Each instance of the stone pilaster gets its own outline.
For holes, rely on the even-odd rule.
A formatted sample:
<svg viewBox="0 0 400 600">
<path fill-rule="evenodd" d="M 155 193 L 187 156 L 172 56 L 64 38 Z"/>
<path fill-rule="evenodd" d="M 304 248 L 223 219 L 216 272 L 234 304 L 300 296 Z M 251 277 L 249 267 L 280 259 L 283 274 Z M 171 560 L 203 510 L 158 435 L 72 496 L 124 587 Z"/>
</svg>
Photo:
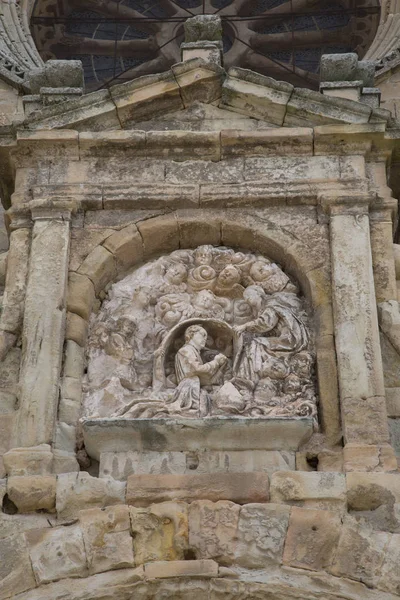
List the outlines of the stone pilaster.
<svg viewBox="0 0 400 600">
<path fill-rule="evenodd" d="M 63 206 L 58 203 L 51 204 L 38 201 L 31 203 L 33 226 L 31 250 L 22 335 L 22 356 L 20 380 L 19 408 L 16 423 L 14 442 L 15 447 L 28 447 L 52 443 L 57 409 L 59 379 L 65 328 L 65 306 L 70 237 L 70 222 L 71 206 L 65 202 Z"/>
<path fill-rule="evenodd" d="M 346 463 L 348 470 L 352 470 L 352 455 L 359 463 L 359 452 L 366 446 L 387 447 L 389 439 L 379 335 L 370 233 L 369 205 L 371 198 L 367 195 L 348 198 L 325 198 L 324 202 L 330 215 L 330 230 L 332 265 L 332 280 L 335 334 L 339 379 L 342 423 L 347 459 Z"/>
</svg>

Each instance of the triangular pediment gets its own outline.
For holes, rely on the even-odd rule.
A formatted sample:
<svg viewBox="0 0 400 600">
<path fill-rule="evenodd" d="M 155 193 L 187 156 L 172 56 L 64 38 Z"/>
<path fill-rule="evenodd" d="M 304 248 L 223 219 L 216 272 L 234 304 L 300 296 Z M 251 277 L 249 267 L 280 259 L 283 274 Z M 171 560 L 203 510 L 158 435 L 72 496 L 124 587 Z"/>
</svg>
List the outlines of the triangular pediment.
<svg viewBox="0 0 400 600">
<path fill-rule="evenodd" d="M 291 85 L 244 69 L 232 68 L 227 73 L 219 66 L 200 59 L 193 59 L 173 66 L 167 72 L 138 78 L 133 81 L 38 109 L 25 120 L 24 127 L 28 129 L 72 129 L 80 131 L 107 131 L 119 129 L 186 129 L 190 130 L 235 128 L 240 129 L 252 129 L 274 127 L 311 127 L 320 125 L 347 124 L 389 123 L 391 116 L 389 111 L 374 109 L 364 103 L 349 99 L 328 96 L 321 93 Z"/>
</svg>

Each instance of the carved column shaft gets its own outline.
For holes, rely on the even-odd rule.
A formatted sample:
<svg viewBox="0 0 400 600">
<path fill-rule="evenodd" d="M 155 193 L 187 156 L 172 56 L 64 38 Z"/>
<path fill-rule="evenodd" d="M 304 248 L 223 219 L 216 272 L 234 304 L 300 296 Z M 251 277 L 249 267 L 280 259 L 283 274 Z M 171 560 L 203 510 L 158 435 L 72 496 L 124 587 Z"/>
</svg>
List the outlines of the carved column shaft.
<svg viewBox="0 0 400 600">
<path fill-rule="evenodd" d="M 389 440 L 378 324 L 373 274 L 368 209 L 368 203 L 361 204 L 330 206 L 330 229 L 332 258 L 335 331 L 343 430 L 346 444 L 386 444 Z"/>
<path fill-rule="evenodd" d="M 65 327 L 65 304 L 70 238 L 69 211 L 38 208 L 32 210 L 33 228 L 29 274 L 26 295 L 22 341 L 22 358 L 20 380 L 19 408 L 16 425 L 14 445 L 22 447 L 33 446 L 52 442 L 58 401 L 58 387 Z"/>
</svg>

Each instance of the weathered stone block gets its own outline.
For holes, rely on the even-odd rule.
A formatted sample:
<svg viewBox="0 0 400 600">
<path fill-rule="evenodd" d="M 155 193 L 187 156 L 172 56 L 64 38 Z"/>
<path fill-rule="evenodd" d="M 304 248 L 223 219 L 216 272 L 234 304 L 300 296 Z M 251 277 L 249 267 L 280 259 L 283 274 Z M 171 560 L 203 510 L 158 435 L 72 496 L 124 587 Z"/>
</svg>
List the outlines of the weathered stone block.
<svg viewBox="0 0 400 600">
<path fill-rule="evenodd" d="M 174 561 L 183 559 L 188 546 L 188 523 L 187 504 L 178 502 L 166 502 L 155 504 L 146 509 L 130 507 L 131 531 L 132 529 L 135 563 L 137 565 L 154 561 Z"/>
<path fill-rule="evenodd" d="M 278 504 L 248 504 L 240 508 L 240 513 L 237 532 L 237 539 L 235 551 L 235 562 L 244 568 L 264 569 L 273 564 L 281 564 L 282 558 L 291 507 Z"/>
<path fill-rule="evenodd" d="M 153 219 L 151 219 L 138 223 L 138 228 L 143 241 L 144 251 L 144 258 L 147 258 L 156 253 L 161 251 L 166 252 L 174 250 L 179 247 L 179 234 L 177 222 L 174 216 L 166 215 Z"/>
<path fill-rule="evenodd" d="M 107 238 L 107 239 L 102 245 L 115 256 L 118 270 L 124 271 L 143 260 L 143 242 L 136 226 L 132 224 L 118 232 Z"/>
<path fill-rule="evenodd" d="M 224 500 L 230 500 L 239 504 L 251 502 L 266 502 L 269 498 L 269 479 L 267 473 L 220 473 L 216 474 L 175 475 L 131 475 L 127 481 L 127 502 L 135 506 L 146 506 L 153 503 L 171 500 L 191 501 L 203 499 L 208 499 L 213 501 Z"/>
<path fill-rule="evenodd" d="M 72 453 L 75 451 L 77 443 L 77 434 L 75 425 L 70 425 L 64 422 L 58 421 L 56 425 L 55 438 L 55 442 L 54 444 L 55 448 L 63 451 Z"/>
<path fill-rule="evenodd" d="M 261 119 L 275 125 L 282 126 L 286 112 L 286 107 L 294 88 L 291 84 L 284 82 L 277 81 L 273 79 L 245 69 L 235 68 L 231 68 L 225 81 L 222 88 L 222 93 L 221 108 L 228 107 L 236 112 L 242 113 L 250 116 L 254 118 Z"/>
<path fill-rule="evenodd" d="M 220 159 L 220 136 L 219 132 L 213 131 L 195 132 L 197 131 L 152 131 L 147 133 L 146 139 L 147 141 L 146 150 L 149 157 L 169 158 L 178 161 L 189 159 L 193 159 L 194 157 L 216 161 Z"/>
<path fill-rule="evenodd" d="M 97 246 L 86 258 L 78 270 L 79 274 L 87 275 L 92 282 L 94 286 L 96 294 L 103 290 L 106 285 L 116 277 L 116 268 L 114 256 L 102 246 Z"/>
<path fill-rule="evenodd" d="M 384 472 L 397 471 L 398 467 L 396 458 L 392 446 L 361 445 L 347 444 L 343 450 L 344 464 L 344 469 L 346 472 L 361 471 L 379 471 Z"/>
<path fill-rule="evenodd" d="M 8 478 L 7 487 L 7 492 L 9 499 L 17 506 L 19 513 L 25 513 L 34 512 L 40 510 L 51 512 L 55 512 L 56 494 L 56 476 L 33 476 L 17 477 L 13 476 Z"/>
<path fill-rule="evenodd" d="M 9 476 L 45 475 L 49 474 L 51 472 L 53 457 L 50 446 L 46 444 L 43 444 L 39 446 L 23 448 L 14 448 L 6 453 L 3 457 L 5 469 Z"/>
<path fill-rule="evenodd" d="M 111 505 L 125 503 L 125 490 L 126 486 L 124 483 L 109 479 L 99 479 L 91 476 L 87 473 L 71 473 L 59 475 L 57 482 L 56 508 L 59 517 L 67 517 L 76 516 L 79 511 L 83 509 L 98 507 L 102 508 Z"/>
<path fill-rule="evenodd" d="M 311 472 L 293 472 L 288 471 L 274 473 L 271 478 L 271 501 L 273 502 L 313 508 L 329 509 L 341 512 L 345 510 L 346 504 L 346 485 L 345 476 L 339 473 Z"/>
<path fill-rule="evenodd" d="M 209 578 L 218 577 L 218 564 L 212 560 L 197 560 L 193 561 L 163 561 L 146 564 L 144 568 L 145 572 L 145 576 L 149 579 L 171 578 L 182 577 L 190 577 Z"/>
<path fill-rule="evenodd" d="M 382 505 L 400 502 L 400 473 L 393 474 L 387 473 L 365 473 L 355 472 L 346 474 L 347 490 L 347 497 L 349 509 L 358 511 L 373 510 Z"/>
<path fill-rule="evenodd" d="M 67 310 L 78 315 L 88 321 L 90 316 L 95 296 L 94 286 L 90 278 L 71 271 L 69 273 L 67 299 Z"/>
<path fill-rule="evenodd" d="M 68 312 L 66 320 L 66 340 L 70 340 L 74 342 L 79 346 L 83 348 L 85 347 L 88 330 L 88 322 L 84 319 L 78 315 L 74 313 Z"/>
<path fill-rule="evenodd" d="M 340 515 L 336 512 L 325 510 L 316 510 L 293 507 L 291 513 L 283 558 L 284 564 L 292 567 L 320 571 L 330 566 L 339 540 L 342 522 Z"/>
<path fill-rule="evenodd" d="M 29 556 L 26 545 L 25 539 L 23 535 L 13 535 L 2 539 L 0 545 L 0 596 L 1 600 L 5 599 L 35 587 L 36 585 Z"/>
<path fill-rule="evenodd" d="M 79 518 L 86 550 L 89 572 L 91 574 L 123 568 L 134 567 L 134 559 L 132 538 L 130 534 L 129 508 L 125 506 L 114 506 L 104 509 L 94 509 L 84 510 L 79 513 Z"/>
<path fill-rule="evenodd" d="M 63 371 L 64 376 L 74 378 L 80 380 L 83 374 L 84 364 L 84 349 L 73 341 L 67 339 L 65 349 L 65 357 Z"/>
<path fill-rule="evenodd" d="M 328 571 L 338 577 L 345 577 L 359 581 L 365 584 L 369 587 L 375 587 L 380 574 L 387 547 L 390 541 L 391 535 L 383 532 L 376 532 L 369 528 L 366 528 L 361 525 L 352 517 L 347 517 L 343 526 L 334 560 Z"/>
<path fill-rule="evenodd" d="M 376 586 L 380 589 L 398 596 L 400 589 L 400 573 L 397 567 L 400 560 L 400 534 L 395 534 L 391 536 L 388 546 L 386 549 L 385 555 L 381 570 L 380 577 Z"/>
<path fill-rule="evenodd" d="M 208 559 L 212 558 L 222 565 L 229 565 L 234 562 L 239 520 L 240 506 L 231 502 L 225 501 L 219 501 L 215 503 L 206 500 L 192 502 L 189 507 L 189 546 L 195 553 L 197 559 Z"/>
<path fill-rule="evenodd" d="M 81 528 L 76 525 L 65 527 L 59 527 L 51 529 L 32 531 L 27 532 L 25 536 L 27 540 L 30 556 L 35 577 L 38 584 L 46 583 L 65 578 L 84 577 L 88 576 L 86 553 Z"/>
</svg>

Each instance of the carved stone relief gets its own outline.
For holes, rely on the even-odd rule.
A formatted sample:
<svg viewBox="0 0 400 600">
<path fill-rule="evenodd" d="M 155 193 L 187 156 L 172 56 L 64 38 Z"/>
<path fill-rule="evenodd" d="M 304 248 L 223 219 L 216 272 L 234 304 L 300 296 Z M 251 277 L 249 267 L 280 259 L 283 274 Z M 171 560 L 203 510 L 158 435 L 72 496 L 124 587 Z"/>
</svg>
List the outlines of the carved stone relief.
<svg viewBox="0 0 400 600">
<path fill-rule="evenodd" d="M 144 265 L 112 286 L 99 312 L 92 317 L 87 353 L 88 368 L 84 391 L 84 417 L 156 418 L 174 416 L 193 418 L 213 416 L 278 417 L 317 416 L 317 403 L 313 373 L 313 346 L 305 303 L 296 285 L 279 266 L 263 256 L 222 247 L 216 248 L 206 245 L 193 250 L 179 250 Z"/>
</svg>

